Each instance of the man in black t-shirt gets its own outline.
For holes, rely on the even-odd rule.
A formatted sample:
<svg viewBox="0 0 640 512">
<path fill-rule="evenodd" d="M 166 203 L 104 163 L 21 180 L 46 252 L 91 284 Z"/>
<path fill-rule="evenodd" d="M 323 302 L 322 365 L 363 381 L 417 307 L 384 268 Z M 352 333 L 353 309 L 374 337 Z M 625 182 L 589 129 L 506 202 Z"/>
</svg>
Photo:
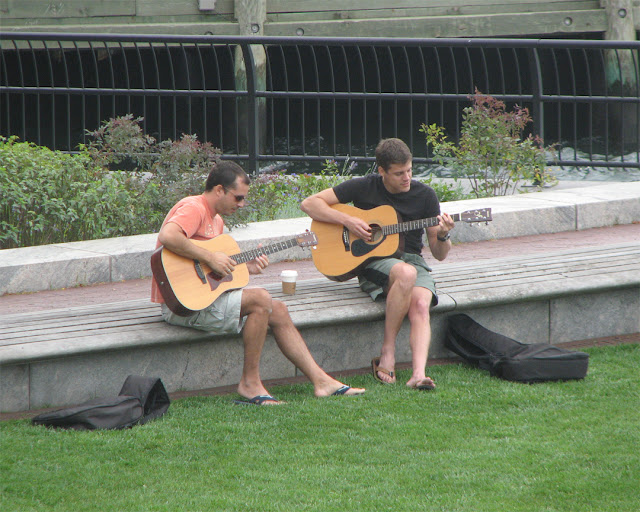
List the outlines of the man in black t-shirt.
<svg viewBox="0 0 640 512">
<path fill-rule="evenodd" d="M 449 232 L 454 226 L 454 222 L 448 214 L 440 212 L 440 205 L 434 190 L 428 186 L 412 179 L 412 155 L 406 144 L 398 139 L 382 139 L 375 150 L 378 173 L 346 181 L 332 188 L 326 189 L 305 199 L 300 206 L 313 220 L 344 225 L 353 235 L 367 241 L 371 240 L 372 230 L 367 221 L 330 207 L 339 203 L 351 203 L 358 208 L 367 210 L 383 205 L 392 205 L 400 215 L 403 222 L 437 217 L 438 224 L 426 228 L 428 245 L 433 256 L 440 261 L 445 259 L 451 247 Z M 417 389 L 434 389 L 435 383 L 425 372 L 431 336 L 429 308 L 437 303 L 435 284 L 429 268 L 421 254 L 423 246 L 422 237 L 425 228 L 421 228 L 404 233 L 404 251 L 401 256 L 375 259 L 359 271 L 358 278 L 362 289 L 371 295 L 374 300 L 381 296 L 386 297 L 386 314 L 383 343 L 380 356 L 372 359 L 372 373 L 375 378 L 386 385 L 395 383 L 395 349 L 396 339 L 405 317 L 410 318 L 410 346 L 412 353 L 412 375 L 405 385 Z"/>
</svg>

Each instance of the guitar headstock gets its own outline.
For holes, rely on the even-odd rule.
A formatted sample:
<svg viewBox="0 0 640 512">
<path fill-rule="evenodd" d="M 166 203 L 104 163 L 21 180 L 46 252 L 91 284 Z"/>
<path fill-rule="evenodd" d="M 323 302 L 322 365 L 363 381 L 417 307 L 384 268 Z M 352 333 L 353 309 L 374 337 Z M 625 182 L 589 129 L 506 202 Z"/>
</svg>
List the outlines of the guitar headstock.
<svg viewBox="0 0 640 512">
<path fill-rule="evenodd" d="M 300 247 L 304 247 L 315 246 L 319 243 L 315 233 L 307 230 L 306 232 L 300 234 L 295 237 L 297 242 Z"/>
<path fill-rule="evenodd" d="M 464 212 L 460 214 L 460 220 L 464 222 L 470 223 L 481 222 L 487 222 L 492 220 L 491 208 L 482 208 L 484 209 L 469 210 Z"/>
</svg>

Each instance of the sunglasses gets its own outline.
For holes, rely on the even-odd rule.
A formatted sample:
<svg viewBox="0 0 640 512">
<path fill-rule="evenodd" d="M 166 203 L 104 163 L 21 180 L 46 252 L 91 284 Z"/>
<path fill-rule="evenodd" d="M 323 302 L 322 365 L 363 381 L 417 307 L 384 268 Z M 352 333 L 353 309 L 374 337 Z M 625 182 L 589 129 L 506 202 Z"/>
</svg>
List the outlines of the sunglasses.
<svg viewBox="0 0 640 512">
<path fill-rule="evenodd" d="M 231 193 L 233 196 L 236 202 L 239 203 L 245 200 L 246 198 L 246 196 L 242 195 L 236 195 L 232 193 L 229 189 L 226 188 L 224 189 L 226 193 Z"/>
</svg>

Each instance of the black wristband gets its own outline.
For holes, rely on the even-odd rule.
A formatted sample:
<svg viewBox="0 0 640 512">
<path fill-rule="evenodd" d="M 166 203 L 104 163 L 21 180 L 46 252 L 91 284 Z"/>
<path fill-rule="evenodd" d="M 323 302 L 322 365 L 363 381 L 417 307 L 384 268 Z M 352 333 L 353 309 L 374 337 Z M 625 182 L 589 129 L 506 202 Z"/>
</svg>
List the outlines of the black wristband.
<svg viewBox="0 0 640 512">
<path fill-rule="evenodd" d="M 445 242 L 450 239 L 450 234 L 448 231 L 444 237 L 437 236 L 438 241 L 443 242 Z"/>
</svg>

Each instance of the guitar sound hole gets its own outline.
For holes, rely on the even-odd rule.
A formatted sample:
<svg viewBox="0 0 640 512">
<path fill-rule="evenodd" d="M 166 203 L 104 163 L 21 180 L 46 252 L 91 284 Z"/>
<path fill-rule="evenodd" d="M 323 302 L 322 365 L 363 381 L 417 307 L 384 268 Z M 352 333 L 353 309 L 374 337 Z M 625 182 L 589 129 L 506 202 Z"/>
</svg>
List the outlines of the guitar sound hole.
<svg viewBox="0 0 640 512">
<path fill-rule="evenodd" d="M 378 245 L 380 243 L 383 237 L 383 233 L 381 227 L 378 225 L 372 224 L 370 225 L 371 229 L 371 241 L 367 243 Z"/>
</svg>

